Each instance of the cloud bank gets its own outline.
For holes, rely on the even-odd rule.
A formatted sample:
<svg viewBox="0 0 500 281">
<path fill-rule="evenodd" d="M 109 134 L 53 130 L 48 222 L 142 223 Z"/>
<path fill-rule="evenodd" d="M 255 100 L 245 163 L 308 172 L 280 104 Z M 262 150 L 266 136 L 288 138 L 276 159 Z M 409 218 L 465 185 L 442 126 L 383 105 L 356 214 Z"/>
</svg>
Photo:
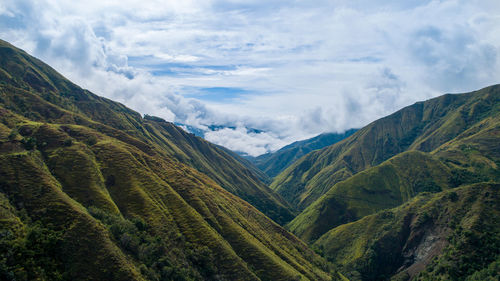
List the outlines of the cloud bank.
<svg viewBox="0 0 500 281">
<path fill-rule="evenodd" d="M 205 138 L 234 150 L 256 155 L 275 150 L 288 143 L 324 132 L 340 131 L 361 126 L 412 103 L 448 92 L 465 92 L 500 82 L 500 3 L 496 1 L 360 1 L 237 1 L 147 1 L 104 1 L 6 0 L 0 3 L 0 37 L 22 48 L 47 62 L 71 80 L 95 93 L 119 101 L 140 112 L 206 130 Z M 223 125 L 228 127 L 214 131 L 207 130 L 209 125 Z"/>
</svg>

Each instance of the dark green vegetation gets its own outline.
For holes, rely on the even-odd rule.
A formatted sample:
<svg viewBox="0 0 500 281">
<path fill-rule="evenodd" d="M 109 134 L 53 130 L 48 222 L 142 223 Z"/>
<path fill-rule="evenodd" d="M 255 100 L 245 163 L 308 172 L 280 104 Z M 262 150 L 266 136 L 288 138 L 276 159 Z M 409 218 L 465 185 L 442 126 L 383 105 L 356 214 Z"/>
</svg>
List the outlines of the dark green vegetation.
<svg viewBox="0 0 500 281">
<path fill-rule="evenodd" d="M 310 152 L 316 150 L 329 146 L 342 140 L 356 132 L 356 129 L 350 129 L 343 133 L 325 133 L 315 137 L 301 141 L 298 141 L 284 147 L 275 152 L 262 155 L 255 157 L 246 157 L 257 167 L 272 178 L 280 173 L 300 158 Z"/>
<path fill-rule="evenodd" d="M 334 228 L 319 239 L 314 244 L 329 260 L 338 265 L 340 271 L 351 280 L 382 280 L 391 278 L 395 280 L 465 280 L 498 280 L 500 256 L 500 225 L 498 221 L 500 214 L 500 184 L 482 183 L 465 186 L 435 194 L 423 193 L 399 207 L 367 216 L 357 221 Z"/>
<path fill-rule="evenodd" d="M 288 205 L 261 182 L 257 174 L 246 168 L 225 151 L 158 118 L 140 115 L 120 104 L 97 96 L 71 83 L 45 64 L 0 40 L 0 280 L 329 280 L 325 262 L 302 242 L 263 214 L 257 208 L 279 222 L 286 222 L 292 218 Z"/>
</svg>

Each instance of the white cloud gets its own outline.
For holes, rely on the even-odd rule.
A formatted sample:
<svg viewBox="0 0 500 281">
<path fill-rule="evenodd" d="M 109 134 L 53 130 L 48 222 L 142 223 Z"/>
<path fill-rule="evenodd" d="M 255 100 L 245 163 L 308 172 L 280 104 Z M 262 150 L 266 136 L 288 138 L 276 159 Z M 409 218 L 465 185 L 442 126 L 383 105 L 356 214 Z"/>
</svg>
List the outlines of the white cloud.
<svg viewBox="0 0 500 281">
<path fill-rule="evenodd" d="M 41 58 L 78 84 L 98 94 L 120 101 L 140 112 L 202 128 L 214 123 L 237 127 L 208 133 L 207 139 L 230 148 L 253 154 L 274 150 L 289 142 L 326 131 L 340 131 L 353 127 L 359 127 L 411 103 L 447 92 L 464 92 L 499 82 L 500 58 L 500 5 L 499 1 L 459 0 L 437 1 L 292 1 L 150 1 L 146 4 L 142 1 L 54 1 L 5 0 L 0 3 L 0 37 Z M 222 88 L 241 89 L 242 94 L 229 98 L 210 98 L 206 95 L 194 95 L 205 88 Z M 260 129 L 265 133 L 253 133 L 244 128 Z M 189 98 L 195 96 L 205 101 Z"/>
<path fill-rule="evenodd" d="M 214 131 L 210 131 L 205 134 L 205 138 L 209 141 L 222 145 L 234 151 L 241 152 L 254 156 L 258 156 L 267 152 L 277 150 L 289 143 L 288 142 L 279 138 L 279 137 L 267 132 L 261 132 L 257 133 L 248 131 L 245 127 L 238 127 L 236 128 L 225 128 Z"/>
</svg>

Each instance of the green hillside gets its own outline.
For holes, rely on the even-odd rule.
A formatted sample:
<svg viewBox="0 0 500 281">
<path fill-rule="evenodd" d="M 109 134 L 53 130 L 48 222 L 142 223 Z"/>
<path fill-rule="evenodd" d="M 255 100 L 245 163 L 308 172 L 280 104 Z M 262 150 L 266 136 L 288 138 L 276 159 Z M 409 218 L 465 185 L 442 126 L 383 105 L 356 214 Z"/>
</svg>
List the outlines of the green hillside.
<svg viewBox="0 0 500 281">
<path fill-rule="evenodd" d="M 0 40 L 0 280 L 476 280 L 498 280 L 500 264 L 500 199 L 500 84 L 465 94 L 450 94 L 412 105 L 356 131 L 320 136 L 288 146 L 277 152 L 253 159 L 265 173 L 232 152 L 203 140 L 158 117 L 141 115 L 119 103 L 95 95 L 70 82 L 44 63 L 7 43 Z M 269 188 L 265 183 L 280 170 Z M 311 243 L 316 253 L 302 240 Z M 295 209 L 303 211 L 294 218 Z M 285 225 L 295 236 L 279 225 Z"/>
<path fill-rule="evenodd" d="M 380 210 L 396 207 L 414 197 L 417 193 L 426 191 L 433 192 L 444 190 L 450 188 L 450 181 L 453 172 L 439 161 L 421 152 L 405 152 L 379 165 L 361 172 L 350 178 L 337 184 L 323 196 L 307 208 L 295 219 L 289 225 L 289 229 L 303 239 L 307 241 L 315 240 L 323 234 L 333 228 L 342 224 L 355 221 L 367 215 L 372 214 Z"/>
<path fill-rule="evenodd" d="M 295 142 L 282 148 L 275 152 L 265 154 L 255 157 L 247 157 L 253 163 L 261 170 L 270 177 L 273 178 L 303 156 L 312 151 L 329 146 L 346 138 L 353 134 L 357 129 L 351 129 L 341 133 L 325 133 L 309 139 Z"/>
<path fill-rule="evenodd" d="M 212 144 L 192 134 L 186 132 L 180 128 L 168 122 L 146 120 L 147 121 L 144 125 L 152 143 L 159 144 L 161 148 L 172 152 L 168 154 L 184 163 L 207 175 L 221 186 L 230 192 L 242 198 L 260 210 L 280 224 L 284 224 L 293 218 L 293 214 L 288 203 L 279 195 L 274 192 L 264 183 L 260 180 L 269 180 L 250 164 L 246 164 L 243 159 L 238 159 L 238 156 L 218 146 Z"/>
<path fill-rule="evenodd" d="M 269 185 L 272 181 L 270 177 L 254 164 L 252 160 L 252 157 L 242 156 L 241 156 L 237 153 L 229 149 L 222 146 L 217 147 L 221 149 L 232 156 L 232 157 L 238 161 L 245 167 L 253 172 L 261 182 L 265 183 Z M 282 201 L 284 199 L 280 197 Z"/>
<path fill-rule="evenodd" d="M 339 270 L 351 280 L 498 280 L 500 265 L 500 225 L 498 221 L 500 214 L 500 184 L 481 183 L 461 187 L 435 194 L 424 193 L 399 207 L 379 212 L 373 215 L 367 216 L 355 222 L 338 226 L 322 236 L 314 244 L 328 259 L 337 265 Z"/>
<path fill-rule="evenodd" d="M 395 207 L 407 201 L 420 192 L 437 192 L 462 185 L 486 181 L 500 182 L 500 147 L 499 134 L 500 130 L 499 97 L 499 92 L 487 89 L 468 96 L 473 100 L 482 97 L 489 105 L 488 109 L 483 111 L 480 117 L 459 135 L 430 152 L 411 150 L 398 154 L 392 158 L 376 166 L 366 169 L 343 181 L 337 183 L 315 202 L 308 207 L 288 225 L 290 230 L 306 241 L 312 241 L 331 229 L 342 224 L 357 220 L 365 216 L 384 209 Z M 472 116 L 476 114 L 473 110 L 476 106 L 470 107 L 461 107 L 460 115 Z"/>
<path fill-rule="evenodd" d="M 500 86 L 496 85 L 474 92 L 463 94 L 449 94 L 423 102 L 419 102 L 386 117 L 373 122 L 342 141 L 320 150 L 311 152 L 297 161 L 276 177 L 271 185 L 273 189 L 283 196 L 286 200 L 299 209 L 303 209 L 314 202 L 338 183 L 368 168 L 375 166 L 392 157 L 404 151 L 417 150 L 425 152 L 431 152 L 460 136 L 464 139 L 468 132 L 472 134 L 471 128 L 481 129 L 480 125 L 488 118 L 498 116 L 500 95 Z M 498 141 L 482 146 L 491 151 L 498 148 Z"/>
<path fill-rule="evenodd" d="M 97 96 L 74 85 L 42 62 L 2 41 L 0 47 L 0 279 L 7 280 L 330 280 L 325 262 L 302 242 L 266 216 L 261 211 L 280 222 L 285 222 L 292 217 L 286 203 L 258 180 L 258 176 L 222 150 L 168 123 L 153 117 L 146 118 L 118 103 Z"/>
<path fill-rule="evenodd" d="M 93 128 L 101 127 L 107 133 L 121 140 L 127 138 L 149 150 L 156 150 L 165 155 L 173 157 L 207 175 L 227 190 L 249 202 L 274 220 L 281 224 L 292 219 L 293 215 L 287 203 L 259 180 L 259 175 L 245 167 L 233 157 L 218 147 L 188 133 L 171 123 L 165 122 L 161 119 L 149 116 L 142 118 L 138 113 L 127 108 L 121 104 L 95 95 L 71 83 L 47 65 L 5 42 L 0 41 L 0 81 L 2 88 L 3 97 L 0 101 L 6 108 L 18 113 L 31 120 L 42 122 L 79 124 L 87 126 L 91 126 L 83 117 L 100 124 L 92 124 Z M 67 111 L 63 113 L 60 109 Z M 29 94 L 22 91 L 26 90 Z"/>
</svg>

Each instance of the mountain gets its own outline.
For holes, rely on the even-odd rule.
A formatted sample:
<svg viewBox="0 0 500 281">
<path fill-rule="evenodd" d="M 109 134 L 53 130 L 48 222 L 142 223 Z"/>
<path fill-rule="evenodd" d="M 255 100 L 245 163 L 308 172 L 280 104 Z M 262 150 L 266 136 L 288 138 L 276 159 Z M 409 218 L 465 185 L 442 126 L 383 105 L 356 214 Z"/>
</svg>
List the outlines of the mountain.
<svg viewBox="0 0 500 281">
<path fill-rule="evenodd" d="M 334 227 L 356 220 L 381 210 L 395 207 L 407 201 L 420 192 L 437 192 L 457 187 L 462 185 L 488 181 L 500 182 L 500 147 L 499 143 L 500 121 L 500 86 L 494 86 L 472 93 L 453 96 L 456 100 L 461 100 L 463 105 L 455 107 L 448 112 L 441 112 L 443 116 L 448 116 L 442 123 L 436 125 L 437 129 L 425 137 L 417 137 L 415 148 L 399 154 L 373 167 L 369 168 L 333 185 L 327 192 L 296 217 L 288 226 L 290 230 L 306 241 L 313 241 Z M 443 138 L 440 145 L 428 152 L 421 151 L 422 144 L 431 141 L 434 135 L 445 135 L 440 131 L 444 128 L 452 128 L 461 134 L 450 133 L 451 138 Z M 424 107 L 444 99 L 440 97 L 423 103 Z M 383 118 L 368 127 L 382 127 L 378 122 L 387 122 Z M 363 147 L 362 150 L 368 150 L 372 147 Z M 396 115 L 405 115 L 403 111 Z M 457 123 L 462 126 L 457 129 Z M 465 118 L 469 122 L 463 122 Z"/>
<path fill-rule="evenodd" d="M 219 146 L 210 143 L 192 134 L 188 133 L 171 123 L 158 121 L 151 122 L 162 128 L 158 131 L 153 127 L 146 125 L 146 129 L 157 143 L 163 144 L 163 148 L 171 151 L 171 155 L 184 164 L 188 164 L 217 182 L 220 186 L 250 203 L 280 224 L 290 221 L 293 217 L 293 214 L 288 203 L 270 189 L 263 181 L 269 182 L 268 178 L 239 156 Z"/>
<path fill-rule="evenodd" d="M 209 125 L 205 125 L 201 128 L 177 122 L 173 124 L 182 128 L 188 132 L 205 139 L 207 133 L 226 129 L 233 130 L 239 129 L 239 127 L 227 125 L 214 125 L 216 124 Z M 247 133 L 252 134 L 260 134 L 266 132 L 262 130 L 249 127 L 243 127 Z M 234 153 L 243 157 L 254 158 L 245 152 L 241 151 L 231 151 Z"/>
<path fill-rule="evenodd" d="M 280 223 L 293 217 L 285 202 L 262 183 L 256 175 L 223 150 L 169 123 L 150 116 L 145 118 L 121 104 L 95 95 L 73 84 L 44 63 L 7 43 L 0 40 L 0 275 L 2 280 L 330 280 L 327 264 L 305 244 L 262 213 L 266 213 Z"/>
<path fill-rule="evenodd" d="M 500 86 L 496 85 L 474 92 L 463 94 L 449 94 L 423 102 L 416 103 L 386 117 L 373 122 L 342 141 L 325 148 L 309 153 L 297 161 L 276 177 L 270 187 L 275 190 L 294 206 L 301 210 L 306 208 L 331 189 L 337 184 L 364 170 L 377 165 L 400 153 L 407 151 L 420 151 L 445 157 L 452 156 L 461 164 L 460 158 L 473 156 L 477 146 L 484 150 L 479 153 L 488 168 L 497 158 L 495 151 L 498 147 L 498 138 L 495 134 L 498 119 Z M 471 133 L 481 138 L 478 142 L 464 143 L 471 146 L 471 151 L 467 152 L 465 147 L 455 147 L 447 152 L 440 152 L 440 147 L 446 150 L 446 144 L 452 141 L 457 142 L 461 140 L 465 141 Z M 491 131 L 485 131 L 482 125 L 486 121 Z M 490 158 L 484 152 L 493 153 Z M 453 166 L 452 162 L 446 164 Z"/>
<path fill-rule="evenodd" d="M 92 120 L 119 130 L 112 133 L 124 135 L 120 138 L 134 137 L 134 141 L 147 148 L 158 147 L 165 153 L 209 176 L 225 189 L 249 202 L 279 223 L 283 223 L 290 220 L 293 216 L 287 203 L 258 179 L 260 176 L 249 170 L 233 157 L 218 147 L 188 133 L 176 126 L 159 118 L 148 117 L 144 119 L 137 113 L 118 103 L 96 96 L 89 92 L 80 88 L 66 80 L 52 69 L 33 58 L 26 57 L 26 54 L 18 52 L 10 47 L 2 47 L 2 55 L 1 62 L 4 78 L 0 77 L 7 86 L 13 85 L 17 88 L 31 89 L 40 95 L 28 99 L 21 92 L 17 95 L 23 97 L 25 104 L 20 104 L 19 99 L 10 94 L 9 99 L 3 100 L 5 105 L 25 114 L 30 119 L 43 122 L 48 121 L 61 123 L 59 116 L 51 115 L 47 112 L 54 104 L 66 110 L 78 113 Z M 37 98 L 41 98 L 50 103 L 45 109 L 40 105 L 34 105 L 41 108 L 28 108 L 28 103 L 38 103 Z M 78 122 L 78 120 L 62 120 L 62 122 Z"/>
<path fill-rule="evenodd" d="M 219 145 L 218 147 L 230 155 L 236 160 L 246 168 L 253 172 L 256 177 L 262 182 L 268 185 L 272 181 L 270 177 L 261 170 L 249 159 L 247 159 L 247 156 L 242 156 L 236 152 L 233 151 L 229 149 Z M 291 208 L 288 203 L 289 202 L 284 201 L 286 205 L 287 203 L 288 208 Z M 280 196 L 278 195 L 281 200 L 285 200 Z"/>
<path fill-rule="evenodd" d="M 119 103 L 100 97 L 73 84 L 44 63 L 7 43 L 0 40 L 0 280 L 348 280 L 490 280 L 497 280 L 500 266 L 500 228 L 497 222 L 500 214 L 500 86 L 496 85 L 470 93 L 447 95 L 412 105 L 356 131 L 346 132 L 343 140 L 316 150 L 332 140 L 333 136 L 323 136 L 290 145 L 278 154 L 264 157 L 268 172 L 311 150 L 275 177 L 270 189 L 266 184 L 268 177 L 249 162 L 224 148 L 212 144 L 158 117 L 140 114 Z M 296 208 L 303 211 L 294 218 Z M 310 243 L 317 253 L 302 241 Z"/>
<path fill-rule="evenodd" d="M 282 148 L 275 152 L 265 154 L 255 157 L 246 157 L 252 162 L 261 170 L 270 177 L 273 178 L 297 160 L 306 154 L 314 150 L 320 149 L 340 141 L 353 134 L 357 129 L 351 129 L 341 133 L 325 133 L 309 139 L 295 142 Z"/>
<path fill-rule="evenodd" d="M 392 115 L 374 122 L 344 141 L 322 150 L 322 158 L 314 158 L 325 162 L 335 151 L 340 158 L 329 159 L 330 166 L 324 164 L 331 176 L 339 165 L 349 174 L 344 180 L 334 179 L 329 189 L 286 226 L 303 240 L 308 241 L 342 273 L 351 280 L 496 280 L 500 263 L 500 229 L 497 222 L 500 214 L 499 198 L 500 178 L 500 86 L 496 85 L 469 93 L 443 96 L 407 107 Z M 408 125 L 411 116 L 421 116 L 421 129 L 417 130 Z M 377 164 L 379 155 L 391 155 L 394 151 L 402 151 Z M 411 128 L 412 134 L 401 133 L 402 128 Z M 299 162 L 314 155 L 317 151 L 303 157 Z"/>
<path fill-rule="evenodd" d="M 437 193 L 424 193 L 398 207 L 367 216 L 355 222 L 338 226 L 322 236 L 314 244 L 330 261 L 338 265 L 340 271 L 351 280 L 498 280 L 500 265 L 500 225 L 498 221 L 500 214 L 500 184 L 480 183 Z"/>
<path fill-rule="evenodd" d="M 203 125 L 204 128 L 199 128 L 194 126 L 188 125 L 182 123 L 176 122 L 175 125 L 184 128 L 189 132 L 194 134 L 195 135 L 200 137 L 205 138 L 205 134 L 208 132 L 218 131 L 224 129 L 229 129 L 234 130 L 238 128 L 236 126 L 226 125 L 218 125 L 214 124 L 210 125 Z M 245 127 L 245 129 L 248 133 L 259 134 L 265 132 L 262 130 L 249 127 Z"/>
</svg>

